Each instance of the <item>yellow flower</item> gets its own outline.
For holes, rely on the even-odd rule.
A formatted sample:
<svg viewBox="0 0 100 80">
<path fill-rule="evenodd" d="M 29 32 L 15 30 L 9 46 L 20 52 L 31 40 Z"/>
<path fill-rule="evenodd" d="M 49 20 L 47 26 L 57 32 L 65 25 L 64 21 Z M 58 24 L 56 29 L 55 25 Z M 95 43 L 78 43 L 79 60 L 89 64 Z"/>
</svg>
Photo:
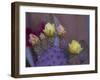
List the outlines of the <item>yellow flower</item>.
<svg viewBox="0 0 100 80">
<path fill-rule="evenodd" d="M 66 32 L 63 26 L 61 25 L 60 24 L 57 28 L 57 32 L 59 36 L 64 36 L 64 35 Z"/>
<path fill-rule="evenodd" d="M 79 54 L 83 49 L 82 47 L 81 49 L 81 44 L 77 41 L 76 40 L 72 40 L 72 41 L 69 45 L 69 52 L 72 54 Z"/>
<path fill-rule="evenodd" d="M 45 25 L 45 29 L 43 31 L 47 37 L 53 37 L 55 32 L 55 25 L 50 23 L 48 23 Z"/>
</svg>

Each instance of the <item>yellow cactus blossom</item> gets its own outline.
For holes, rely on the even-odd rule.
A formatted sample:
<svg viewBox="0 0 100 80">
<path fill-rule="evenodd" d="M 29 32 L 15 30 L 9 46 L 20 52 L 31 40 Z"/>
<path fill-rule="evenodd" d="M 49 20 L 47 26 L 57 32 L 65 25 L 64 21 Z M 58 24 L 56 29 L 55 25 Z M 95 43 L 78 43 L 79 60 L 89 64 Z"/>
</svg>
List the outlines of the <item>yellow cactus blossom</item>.
<svg viewBox="0 0 100 80">
<path fill-rule="evenodd" d="M 55 32 L 55 25 L 50 23 L 48 23 L 45 25 L 45 29 L 43 31 L 47 37 L 53 37 Z"/>
<path fill-rule="evenodd" d="M 83 49 L 81 46 L 81 45 L 78 41 L 74 40 L 73 39 L 71 43 L 69 43 L 69 52 L 72 54 L 79 54 Z"/>
<path fill-rule="evenodd" d="M 59 36 L 64 36 L 64 35 L 66 32 L 63 26 L 61 25 L 60 24 L 57 28 L 57 32 Z"/>
</svg>

